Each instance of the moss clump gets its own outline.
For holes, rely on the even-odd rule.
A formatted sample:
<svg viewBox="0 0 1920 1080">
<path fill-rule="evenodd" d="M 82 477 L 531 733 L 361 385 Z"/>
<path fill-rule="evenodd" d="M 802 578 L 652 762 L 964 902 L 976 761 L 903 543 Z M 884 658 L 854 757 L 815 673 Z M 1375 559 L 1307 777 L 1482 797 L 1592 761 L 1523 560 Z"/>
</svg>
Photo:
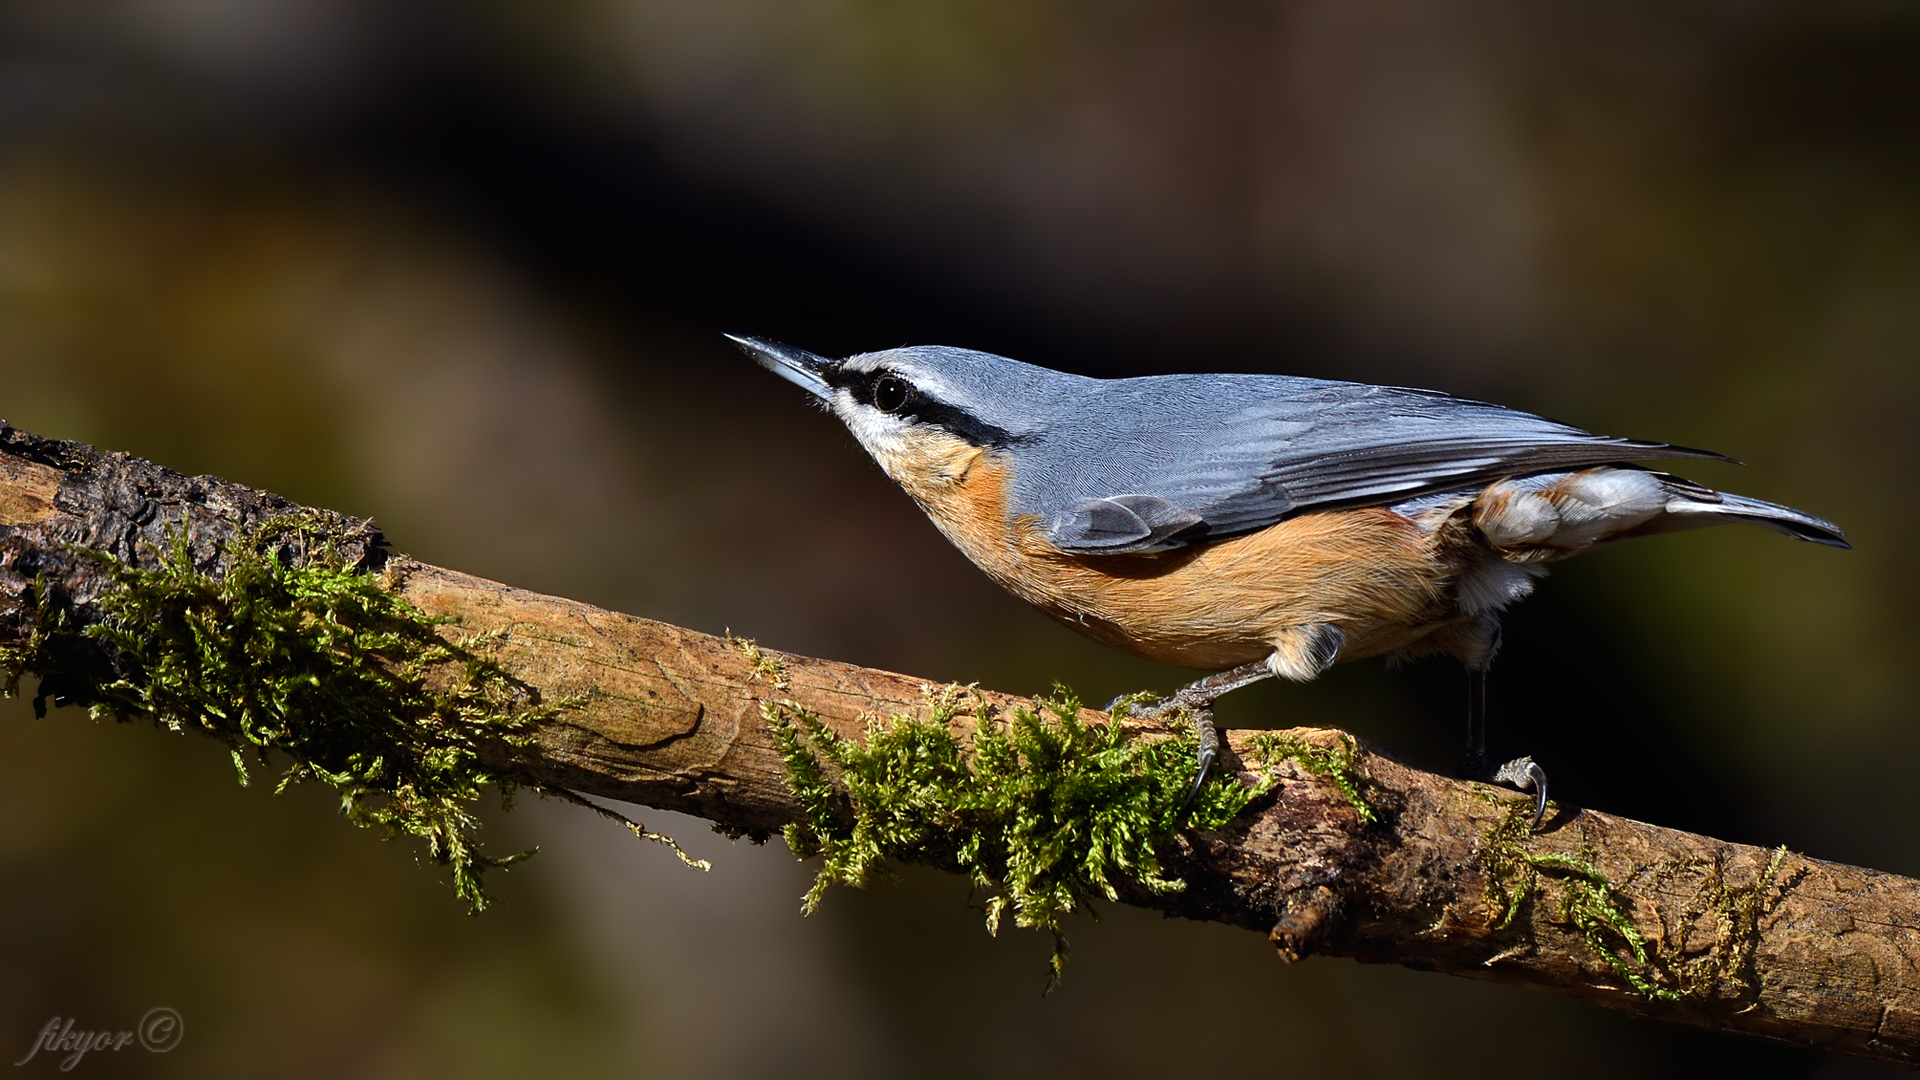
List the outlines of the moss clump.
<svg viewBox="0 0 1920 1080">
<path fill-rule="evenodd" d="M 449 643 L 439 629 L 450 620 L 427 617 L 378 578 L 346 565 L 317 515 L 297 514 L 269 521 L 224 546 L 225 575 L 217 580 L 195 568 L 184 526 L 150 571 L 92 552 L 112 584 L 94 603 L 90 624 L 81 629 L 38 581 L 28 597 L 33 630 L 22 645 L 0 651 L 9 695 L 26 673 L 42 677 L 37 712 L 48 694 L 85 705 L 94 718 L 145 719 L 172 731 L 197 730 L 227 744 L 243 785 L 249 781 L 248 757 L 264 767 L 275 752 L 289 760 L 275 793 L 299 781 L 325 782 L 339 792 L 342 814 L 357 824 L 422 838 L 435 862 L 450 867 L 456 893 L 475 912 L 487 906 L 481 872 L 531 855 L 490 856 L 476 846 L 473 804 L 491 784 L 510 802 L 515 782 L 482 763 L 486 744 L 524 747 L 530 727 L 568 704 L 539 703 L 535 693 L 478 652 L 486 638 Z"/>
<path fill-rule="evenodd" d="M 1196 738 L 1184 728 L 1164 739 L 1145 739 L 1116 722 L 1089 725 L 1079 720 L 1080 702 L 1059 689 L 1037 712 L 1018 708 L 1003 718 L 984 702 L 973 703 L 977 728 L 965 744 L 947 726 L 963 705 L 959 690 L 931 697 L 928 719 L 901 717 L 872 725 L 864 741 L 842 738 L 792 702 L 762 706 L 786 765 L 786 782 L 804 808 L 805 820 L 786 828 L 786 841 L 798 857 L 824 860 L 804 903 L 810 913 L 833 882 L 864 886 L 888 858 L 959 866 L 986 895 L 986 929 L 994 934 L 1010 911 L 1017 926 L 1045 930 L 1055 938 L 1047 989 L 1057 984 L 1069 950 L 1061 922 L 1096 898 L 1117 899 L 1121 883 L 1162 894 L 1180 891 L 1185 883 L 1164 873 L 1154 840 L 1169 831 L 1195 772 Z M 1219 829 L 1265 789 L 1216 778 L 1198 794 L 1188 819 L 1196 829 Z"/>
<path fill-rule="evenodd" d="M 1703 993 L 1722 979 L 1740 996 L 1756 995 L 1760 988 L 1756 966 L 1761 921 L 1780 896 L 1806 876 L 1804 865 L 1782 880 L 1782 871 L 1791 853 L 1784 844 L 1772 850 L 1766 868 L 1749 886 L 1728 888 L 1716 870 L 1711 897 L 1719 934 L 1715 946 L 1707 954 L 1689 963 L 1677 965 L 1676 974 L 1680 984 Z"/>
<path fill-rule="evenodd" d="M 752 638 L 735 638 L 728 629 L 725 640 L 733 647 L 740 651 L 747 660 L 754 674 L 770 683 L 776 689 L 782 691 L 790 690 L 791 684 L 790 676 L 784 664 L 778 659 L 765 653 Z"/>
<path fill-rule="evenodd" d="M 1340 791 L 1363 822 L 1370 824 L 1377 821 L 1377 813 L 1362 789 L 1367 781 L 1358 764 L 1358 747 L 1350 737 L 1343 736 L 1335 747 L 1324 747 L 1313 744 L 1289 733 L 1266 731 L 1252 736 L 1249 749 L 1267 769 L 1284 760 L 1294 761 L 1311 774 L 1326 780 Z"/>
<path fill-rule="evenodd" d="M 1676 860 L 1653 868 L 1650 875 L 1655 881 L 1670 882 L 1677 878 L 1698 876 L 1700 881 L 1692 898 L 1675 914 L 1669 931 L 1655 949 L 1655 961 L 1671 974 L 1671 983 L 1686 997 L 1749 1000 L 1759 992 L 1760 982 L 1756 967 L 1762 920 L 1778 901 L 1808 873 L 1804 864 L 1784 873 L 1791 852 L 1783 846 L 1773 849 L 1763 870 L 1748 885 L 1732 886 L 1726 882 L 1725 849 L 1713 857 Z M 1702 916 L 1711 916 L 1713 938 L 1705 950 L 1690 949 L 1688 939 Z"/>
<path fill-rule="evenodd" d="M 1580 931 L 1589 949 L 1609 966 L 1622 981 L 1649 999 L 1671 1001 L 1684 996 L 1672 986 L 1673 974 L 1650 953 L 1647 942 L 1626 909 L 1626 901 L 1607 876 L 1587 860 L 1556 853 L 1532 853 L 1524 845 L 1532 836 L 1533 805 L 1529 799 L 1512 803 L 1503 817 L 1483 838 L 1479 857 L 1487 872 L 1486 897 L 1496 930 L 1507 928 L 1544 894 L 1550 882 L 1558 896 L 1556 918 Z"/>
</svg>

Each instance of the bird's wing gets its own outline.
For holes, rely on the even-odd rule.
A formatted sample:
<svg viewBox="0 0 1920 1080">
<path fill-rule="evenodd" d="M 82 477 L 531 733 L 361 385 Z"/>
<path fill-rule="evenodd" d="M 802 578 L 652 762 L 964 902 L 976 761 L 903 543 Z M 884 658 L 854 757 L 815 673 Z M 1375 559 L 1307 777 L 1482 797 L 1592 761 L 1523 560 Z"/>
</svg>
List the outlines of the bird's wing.
<svg viewBox="0 0 1920 1080">
<path fill-rule="evenodd" d="M 1273 376 L 1165 376 L 1113 381 L 1101 389 L 1097 414 L 1110 422 L 1099 429 L 1057 426 L 1026 446 L 1017 485 L 1015 509 L 1043 521 L 1050 541 L 1064 551 L 1113 554 L 1162 550 L 1252 531 L 1309 508 L 1390 504 L 1412 496 L 1532 472 L 1647 459 L 1722 456 L 1665 444 L 1601 436 L 1527 413 L 1428 391 Z"/>
</svg>

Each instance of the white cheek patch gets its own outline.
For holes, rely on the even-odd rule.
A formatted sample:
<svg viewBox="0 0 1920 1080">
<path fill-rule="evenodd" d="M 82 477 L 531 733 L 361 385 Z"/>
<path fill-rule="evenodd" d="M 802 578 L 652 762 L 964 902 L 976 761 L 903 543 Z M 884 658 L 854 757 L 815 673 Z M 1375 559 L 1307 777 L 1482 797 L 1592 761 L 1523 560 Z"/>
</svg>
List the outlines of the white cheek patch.
<svg viewBox="0 0 1920 1080">
<path fill-rule="evenodd" d="M 909 442 L 911 424 L 854 401 L 845 390 L 835 392 L 830 406 L 858 441 L 892 478 L 897 479 L 901 456 Z"/>
</svg>

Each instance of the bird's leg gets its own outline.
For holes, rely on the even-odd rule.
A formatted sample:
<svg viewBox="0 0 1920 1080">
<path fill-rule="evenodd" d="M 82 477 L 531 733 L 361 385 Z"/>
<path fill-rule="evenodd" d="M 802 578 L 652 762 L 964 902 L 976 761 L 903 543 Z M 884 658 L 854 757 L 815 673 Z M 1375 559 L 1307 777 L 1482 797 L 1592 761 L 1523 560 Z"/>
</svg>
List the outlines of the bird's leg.
<svg viewBox="0 0 1920 1080">
<path fill-rule="evenodd" d="M 1219 738 L 1213 717 L 1213 704 L 1223 695 L 1275 675 L 1271 665 L 1264 658 L 1193 681 L 1156 705 L 1135 711 L 1136 716 L 1157 718 L 1176 711 L 1184 713 L 1194 726 L 1198 738 L 1197 775 L 1174 819 L 1176 828 L 1182 822 L 1203 785 L 1219 751 Z"/>
<path fill-rule="evenodd" d="M 1458 774 L 1462 779 L 1485 780 L 1509 785 L 1535 795 L 1535 814 L 1530 828 L 1537 829 L 1544 817 L 1548 799 L 1547 777 L 1542 768 L 1529 756 L 1514 759 L 1493 770 L 1489 770 L 1486 752 L 1486 704 L 1487 668 L 1484 664 L 1468 668 L 1468 699 L 1467 740 Z"/>
<path fill-rule="evenodd" d="M 1468 698 L 1466 743 L 1457 775 L 1464 779 L 1482 780 L 1490 775 L 1486 754 L 1486 688 L 1488 672 L 1486 666 L 1476 666 L 1468 668 Z"/>
</svg>

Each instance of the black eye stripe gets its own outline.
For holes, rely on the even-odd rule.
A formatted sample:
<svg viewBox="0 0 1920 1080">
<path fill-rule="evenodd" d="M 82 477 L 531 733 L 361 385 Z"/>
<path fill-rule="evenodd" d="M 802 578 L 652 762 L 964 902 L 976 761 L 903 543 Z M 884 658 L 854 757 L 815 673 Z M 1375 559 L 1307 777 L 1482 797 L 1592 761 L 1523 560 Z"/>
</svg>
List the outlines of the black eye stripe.
<svg viewBox="0 0 1920 1080">
<path fill-rule="evenodd" d="M 913 383 L 896 372 L 885 368 L 869 371 L 853 371 L 841 369 L 829 375 L 829 383 L 836 388 L 846 390 L 855 401 L 861 404 L 878 407 L 875 398 L 877 385 L 884 381 L 898 382 L 910 388 Z"/>
<path fill-rule="evenodd" d="M 980 446 L 1007 447 L 1017 439 L 1007 430 L 988 423 L 962 409 L 934 398 L 917 388 L 912 380 L 899 372 L 886 368 L 870 371 L 850 371 L 843 368 L 829 374 L 828 381 L 833 387 L 847 391 L 856 402 L 904 419 L 941 428 L 973 445 Z M 905 392 L 904 399 L 896 403 L 882 384 L 897 382 Z"/>
</svg>

